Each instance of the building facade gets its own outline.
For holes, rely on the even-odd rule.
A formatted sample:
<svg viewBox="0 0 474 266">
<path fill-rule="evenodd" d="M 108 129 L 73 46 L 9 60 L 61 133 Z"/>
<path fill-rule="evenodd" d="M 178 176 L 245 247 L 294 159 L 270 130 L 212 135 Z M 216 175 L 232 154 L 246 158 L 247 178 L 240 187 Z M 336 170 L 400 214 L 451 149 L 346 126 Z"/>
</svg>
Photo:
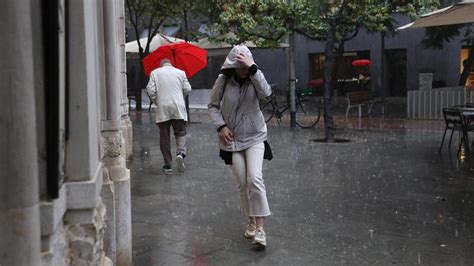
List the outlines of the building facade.
<svg viewBox="0 0 474 266">
<path fill-rule="evenodd" d="M 419 73 L 433 73 L 433 87 L 444 87 L 457 86 L 461 72 L 461 61 L 466 57 L 462 39 L 463 33 L 444 45 L 440 50 L 424 48 L 421 42 L 425 34 L 425 28 L 407 29 L 397 32 L 394 36 L 386 35 L 383 42 L 381 33 L 371 33 L 361 30 L 357 36 L 345 44 L 345 54 L 343 63 L 348 71 L 343 71 L 339 73 L 338 79 L 349 79 L 357 76 L 349 61 L 362 58 L 371 60 L 372 63 L 369 68 L 371 79 L 371 90 L 378 95 L 401 97 L 406 97 L 407 91 L 419 89 Z M 296 76 L 306 85 L 309 80 L 316 79 L 323 75 L 318 73 L 318 57 L 324 54 L 325 43 L 308 40 L 305 36 L 297 35 L 295 54 L 296 68 L 304 71 L 297 71 Z M 400 14 L 396 14 L 392 17 L 398 26 L 405 25 L 411 21 L 405 16 Z M 384 60 L 382 60 L 382 50 L 384 54 Z"/>
<path fill-rule="evenodd" d="M 463 31 L 449 42 L 443 44 L 443 48 L 438 50 L 425 48 L 422 43 L 425 33 L 424 27 L 416 29 L 406 29 L 384 37 L 379 33 L 369 33 L 362 28 L 354 39 L 346 42 L 344 48 L 345 52 L 339 67 L 337 79 L 339 80 L 335 95 L 343 96 L 345 91 L 355 82 L 349 79 L 357 78 L 359 70 L 352 66 L 351 62 L 357 59 L 369 59 L 371 64 L 366 70 L 371 77 L 370 88 L 376 95 L 388 97 L 406 97 L 408 91 L 419 89 L 420 73 L 432 73 L 433 80 L 433 87 L 448 87 L 457 86 L 462 70 L 462 62 L 467 56 L 466 44 L 462 41 L 464 33 Z M 325 42 L 313 41 L 302 35 L 295 33 L 295 73 L 297 81 L 296 88 L 307 88 L 310 80 L 322 78 L 322 67 L 325 57 Z M 268 81 L 283 89 L 288 88 L 288 49 L 283 48 L 267 49 L 260 49 L 252 48 L 252 52 L 256 61 L 263 70 Z M 219 68 L 225 58 L 225 51 L 218 55 L 212 51 L 208 51 L 210 55 L 208 59 L 208 68 L 200 72 L 190 80 L 195 89 L 210 88 L 219 72 Z M 401 14 L 394 14 L 393 18 L 396 26 L 404 25 L 410 22 L 409 18 Z M 474 70 L 472 70 L 467 86 L 474 84 Z"/>
<path fill-rule="evenodd" d="M 126 87 L 124 0 L 56 0 L 46 1 L 24 0 L 6 0 L 0 2 L 0 24 L 4 30 L 0 44 L 0 82 L 1 113 L 0 126 L 2 134 L 1 142 L 0 191 L 0 265 L 132 265 L 130 178 L 130 172 L 125 163 L 132 155 L 132 128 L 128 113 L 128 104 Z"/>
</svg>

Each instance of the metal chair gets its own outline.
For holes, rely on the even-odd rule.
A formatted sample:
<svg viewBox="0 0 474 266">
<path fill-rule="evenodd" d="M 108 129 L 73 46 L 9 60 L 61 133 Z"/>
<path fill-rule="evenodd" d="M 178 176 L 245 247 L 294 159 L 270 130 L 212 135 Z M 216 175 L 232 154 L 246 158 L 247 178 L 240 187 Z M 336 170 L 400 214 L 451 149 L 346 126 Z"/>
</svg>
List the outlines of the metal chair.
<svg viewBox="0 0 474 266">
<path fill-rule="evenodd" d="M 474 132 L 474 115 L 472 111 L 468 111 L 466 112 L 462 112 L 461 115 L 462 126 L 463 130 L 462 135 L 462 140 L 459 147 L 459 151 L 461 150 L 461 146 L 464 141 L 465 148 L 468 154 L 470 152 L 469 141 L 469 134 L 470 132 Z"/>
<path fill-rule="evenodd" d="M 449 144 L 449 149 L 451 147 L 452 139 L 454 131 L 458 131 L 462 137 L 459 138 L 464 138 L 463 129 L 463 122 L 461 113 L 459 109 L 455 108 L 443 108 L 443 114 L 445 121 L 446 125 L 445 129 L 439 150 L 439 153 L 441 153 L 447 131 L 449 129 L 451 130 L 451 134 Z M 460 139 L 460 147 L 461 145 L 464 139 Z"/>
</svg>

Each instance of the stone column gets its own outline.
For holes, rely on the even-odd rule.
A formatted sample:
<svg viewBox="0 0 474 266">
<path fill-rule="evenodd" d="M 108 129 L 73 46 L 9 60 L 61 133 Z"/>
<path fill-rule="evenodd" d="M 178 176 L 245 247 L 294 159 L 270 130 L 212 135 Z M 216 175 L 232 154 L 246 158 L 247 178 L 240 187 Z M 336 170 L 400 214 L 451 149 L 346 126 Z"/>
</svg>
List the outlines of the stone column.
<svg viewBox="0 0 474 266">
<path fill-rule="evenodd" d="M 131 239 L 131 207 L 130 184 L 130 173 L 126 166 L 126 139 L 120 130 L 122 126 L 121 118 L 122 82 L 121 66 L 122 50 L 120 44 L 119 37 L 120 33 L 119 26 L 124 21 L 120 19 L 120 10 L 119 6 L 120 2 L 115 0 L 104 0 L 104 21 L 107 85 L 106 83 L 107 101 L 107 121 L 102 121 L 102 132 L 104 152 L 104 163 L 108 171 L 109 177 L 113 184 L 114 191 L 115 219 L 115 244 L 116 252 L 114 261 L 116 265 L 132 265 Z"/>
<path fill-rule="evenodd" d="M 99 137 L 99 121 L 98 114 L 99 112 L 98 89 L 99 91 L 98 76 L 100 72 L 100 68 L 97 63 L 98 52 L 97 43 L 97 28 L 96 5 L 91 1 L 69 1 L 69 58 L 70 63 L 68 67 L 69 75 L 69 136 L 67 152 L 66 156 L 67 160 L 66 165 L 66 181 L 71 182 L 84 181 L 91 180 L 99 167 L 99 155 L 98 151 Z"/>
<path fill-rule="evenodd" d="M 126 39 L 125 38 L 125 9 L 124 0 L 118 0 L 118 14 L 119 12 L 118 36 L 120 47 L 120 57 L 121 79 L 121 107 L 122 129 L 121 127 L 122 134 L 125 138 L 126 154 L 126 160 L 131 160 L 133 156 L 133 136 L 132 123 L 129 116 L 128 102 L 127 89 L 128 88 L 127 81 L 126 55 L 125 48 Z"/>
<path fill-rule="evenodd" d="M 35 85 L 33 63 L 33 30 L 31 20 L 31 4 L 29 0 L 2 0 L 0 4 L 0 24 L 4 30 L 0 43 L 0 108 L 1 112 L 0 127 L 1 134 L 0 145 L 3 151 L 0 156 L 0 265 L 40 265 L 40 235 L 39 212 L 39 200 L 36 126 Z"/>
<path fill-rule="evenodd" d="M 100 123 L 101 105 L 99 99 L 103 86 L 100 59 L 104 57 L 103 44 L 99 35 L 100 22 L 102 18 L 97 1 L 68 1 L 68 36 L 69 40 L 68 45 L 69 62 L 68 66 L 69 78 L 69 137 L 67 145 L 65 181 L 66 193 L 66 206 L 67 210 L 64 218 L 70 252 L 70 265 L 100 265 L 107 261 L 103 247 L 106 216 L 106 209 L 100 195 L 103 182 L 103 164 L 100 160 Z"/>
<path fill-rule="evenodd" d="M 115 215 L 116 217 L 115 208 L 115 193 L 114 184 L 110 178 L 107 168 L 105 168 L 103 175 L 103 184 L 101 192 L 101 196 L 105 205 L 106 209 L 106 216 L 107 216 L 105 233 L 104 238 L 104 247 L 105 255 L 112 260 L 113 264 L 115 264 L 116 252 L 116 231 L 115 222 L 116 224 Z"/>
</svg>

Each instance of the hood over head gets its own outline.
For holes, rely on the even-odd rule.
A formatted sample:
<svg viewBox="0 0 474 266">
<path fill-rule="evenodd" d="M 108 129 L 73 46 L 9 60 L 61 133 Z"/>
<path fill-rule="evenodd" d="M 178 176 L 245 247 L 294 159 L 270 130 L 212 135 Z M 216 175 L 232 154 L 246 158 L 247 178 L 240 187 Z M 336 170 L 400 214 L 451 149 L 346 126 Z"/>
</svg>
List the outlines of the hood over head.
<svg viewBox="0 0 474 266">
<path fill-rule="evenodd" d="M 250 58 L 251 58 L 254 62 L 252 54 L 246 45 L 235 45 L 231 50 L 227 56 L 224 63 L 221 68 L 221 70 L 225 69 L 236 68 L 240 68 L 243 66 L 237 61 L 236 56 L 240 54 L 243 54 Z"/>
</svg>

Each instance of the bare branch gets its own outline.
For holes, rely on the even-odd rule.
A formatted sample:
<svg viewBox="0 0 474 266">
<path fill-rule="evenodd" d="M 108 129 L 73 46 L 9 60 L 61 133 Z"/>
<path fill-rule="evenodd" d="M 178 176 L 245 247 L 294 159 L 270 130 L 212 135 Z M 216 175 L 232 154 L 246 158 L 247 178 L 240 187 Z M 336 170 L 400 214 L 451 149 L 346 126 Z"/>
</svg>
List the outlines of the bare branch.
<svg viewBox="0 0 474 266">
<path fill-rule="evenodd" d="M 156 16 L 152 15 L 149 20 L 148 27 L 147 26 L 148 31 L 147 38 L 147 43 L 145 49 L 145 54 L 148 54 L 149 52 L 151 40 L 150 36 L 151 34 L 150 30 L 153 24 L 153 22 L 155 17 Z"/>
<path fill-rule="evenodd" d="M 359 28 L 358 28 L 354 31 L 353 31 L 351 36 L 347 37 L 344 38 L 343 41 L 346 42 L 351 40 L 356 37 L 359 31 Z"/>
<path fill-rule="evenodd" d="M 136 35 L 136 39 L 139 49 L 139 55 L 142 56 L 143 52 L 143 50 L 139 41 L 139 35 L 138 20 L 138 16 L 135 15 L 135 20 L 133 20 L 133 16 L 132 5 L 130 4 L 130 0 L 126 0 L 126 5 L 129 12 L 130 20 L 131 23 L 134 29 Z"/>
<path fill-rule="evenodd" d="M 151 37 L 149 37 L 149 41 L 151 44 L 151 42 L 154 37 L 158 32 L 160 26 L 161 26 L 165 19 L 163 17 L 154 28 L 151 34 Z"/>
<path fill-rule="evenodd" d="M 321 36 L 317 36 L 309 34 L 308 32 L 302 29 L 296 28 L 294 30 L 295 32 L 300 34 L 310 39 L 315 40 L 320 40 L 325 37 Z"/>
</svg>

